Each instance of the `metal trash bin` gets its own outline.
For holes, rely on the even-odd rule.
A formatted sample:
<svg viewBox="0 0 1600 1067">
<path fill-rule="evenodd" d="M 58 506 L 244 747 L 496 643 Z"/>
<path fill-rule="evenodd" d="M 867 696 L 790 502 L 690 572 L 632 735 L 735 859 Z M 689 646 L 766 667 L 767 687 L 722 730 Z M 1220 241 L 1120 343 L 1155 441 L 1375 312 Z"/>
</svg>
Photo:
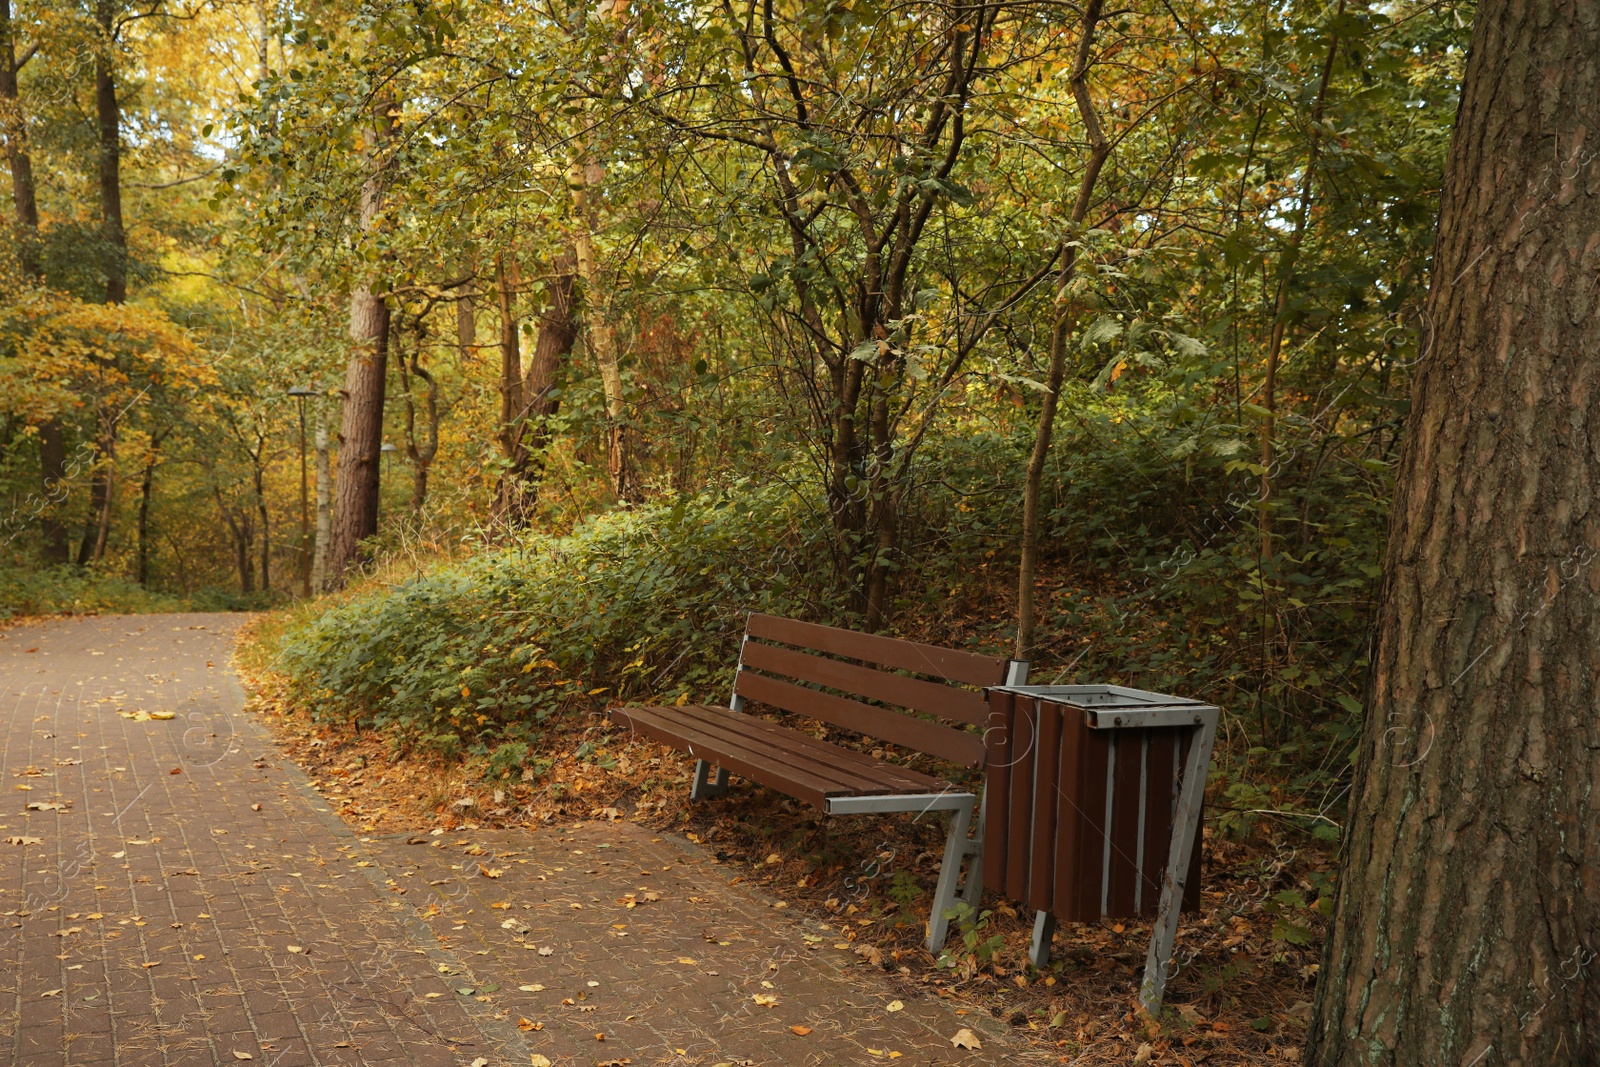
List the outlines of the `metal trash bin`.
<svg viewBox="0 0 1600 1067">
<path fill-rule="evenodd" d="M 1055 920 L 1087 922 L 1105 918 L 1151 917 L 1156 921 L 1140 998 L 1153 1013 L 1159 1005 L 1180 911 L 1199 907 L 1201 815 L 1205 778 L 1219 713 L 1217 707 L 1187 698 L 1110 685 L 1000 686 L 988 690 L 987 775 L 983 820 L 986 885 L 1038 911 L 1031 957 L 1037 967 L 1047 963 Z"/>
</svg>

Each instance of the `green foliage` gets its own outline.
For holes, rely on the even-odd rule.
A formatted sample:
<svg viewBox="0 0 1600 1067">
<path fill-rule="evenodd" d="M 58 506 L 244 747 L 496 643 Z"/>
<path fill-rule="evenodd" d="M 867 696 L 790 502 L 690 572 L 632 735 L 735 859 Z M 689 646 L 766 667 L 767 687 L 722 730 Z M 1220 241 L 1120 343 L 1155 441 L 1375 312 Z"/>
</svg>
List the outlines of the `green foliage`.
<svg viewBox="0 0 1600 1067">
<path fill-rule="evenodd" d="M 148 591 L 123 577 L 72 566 L 64 566 L 42 570 L 0 566 L 0 620 L 21 616 L 60 614 L 131 614 L 188 610 L 191 606 L 182 599 Z"/>
<path fill-rule="evenodd" d="M 289 629 L 277 638 L 278 667 L 292 675 L 317 715 L 393 731 L 411 742 L 450 758 L 498 744 L 489 757 L 490 773 L 507 773 L 526 759 L 526 749 L 515 749 L 555 712 L 622 699 L 672 702 L 683 697 L 714 699 L 727 690 L 746 611 L 794 612 L 812 597 L 796 500 L 785 491 L 732 483 L 726 489 L 590 519 L 566 536 L 532 535 L 394 586 L 359 594 Z"/>
</svg>

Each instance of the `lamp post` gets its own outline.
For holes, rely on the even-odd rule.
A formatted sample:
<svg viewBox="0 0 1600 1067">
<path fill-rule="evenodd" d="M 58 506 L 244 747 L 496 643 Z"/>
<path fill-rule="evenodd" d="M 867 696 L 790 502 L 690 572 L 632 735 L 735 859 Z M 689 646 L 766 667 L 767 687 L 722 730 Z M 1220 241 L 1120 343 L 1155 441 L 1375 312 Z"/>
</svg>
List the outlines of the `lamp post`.
<svg viewBox="0 0 1600 1067">
<path fill-rule="evenodd" d="M 311 587 L 307 478 L 305 418 L 305 398 L 319 395 L 316 391 L 304 386 L 295 386 L 288 390 L 288 395 L 297 399 L 299 423 L 300 479 L 300 561 L 302 596 L 310 597 Z"/>
</svg>

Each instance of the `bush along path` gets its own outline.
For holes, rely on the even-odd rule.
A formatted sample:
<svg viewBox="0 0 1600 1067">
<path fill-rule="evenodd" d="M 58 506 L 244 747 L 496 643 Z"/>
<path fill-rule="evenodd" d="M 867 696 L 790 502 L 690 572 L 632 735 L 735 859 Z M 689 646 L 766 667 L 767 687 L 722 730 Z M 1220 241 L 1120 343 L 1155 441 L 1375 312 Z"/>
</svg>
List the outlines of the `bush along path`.
<svg viewBox="0 0 1600 1067">
<path fill-rule="evenodd" d="M 9 799 L 0 816 L 0 879 L 11 936 L 0 951 L 1 986 L 15 999 L 0 1026 L 2 1061 L 17 1064 L 369 1064 L 872 1063 L 958 1063 L 1000 1054 L 1015 1063 L 1041 1059 L 976 1012 L 932 997 L 904 997 L 855 969 L 844 923 L 805 920 L 684 842 L 615 819 L 487 834 L 354 833 L 248 715 L 228 662 L 238 615 L 95 616 L 0 631 L 1 763 Z"/>
</svg>

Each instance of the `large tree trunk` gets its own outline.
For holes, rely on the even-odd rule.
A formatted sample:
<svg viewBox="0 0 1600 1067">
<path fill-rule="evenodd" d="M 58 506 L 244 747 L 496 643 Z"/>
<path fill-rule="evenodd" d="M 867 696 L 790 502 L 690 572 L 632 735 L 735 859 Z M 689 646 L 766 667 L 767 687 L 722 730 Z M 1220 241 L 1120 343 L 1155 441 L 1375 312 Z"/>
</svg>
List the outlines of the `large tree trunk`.
<svg viewBox="0 0 1600 1067">
<path fill-rule="evenodd" d="M 377 533 L 384 401 L 387 361 L 389 310 L 383 298 L 362 287 L 351 295 L 350 336 L 358 347 L 347 368 L 329 549 L 324 580 L 326 589 L 342 588 L 348 568 L 358 561 L 359 542 Z"/>
<path fill-rule="evenodd" d="M 1600 21 L 1592 4 L 1487 0 L 1480 3 L 1445 181 L 1428 319 L 1433 327 L 1418 373 L 1392 517 L 1368 704 L 1338 893 L 1305 1060 L 1314 1065 L 1591 1065 L 1600 1062 L 1600 625 L 1600 452 L 1600 306 L 1595 297 L 1595 250 L 1600 241 L 1600 168 L 1593 131 L 1600 125 Z"/>
<path fill-rule="evenodd" d="M 349 334 L 355 347 L 348 364 L 341 419 L 340 445 L 331 532 L 323 588 L 330 591 L 344 586 L 349 568 L 358 561 L 360 541 L 377 533 L 381 474 L 380 468 L 390 320 L 390 310 L 383 296 L 374 294 L 366 281 L 356 286 L 350 295 Z M 360 227 L 369 231 L 376 223 L 382 196 L 382 162 L 375 151 L 368 163 L 372 168 L 360 194 Z M 386 131 L 390 122 L 385 116 L 382 120 Z"/>
</svg>

